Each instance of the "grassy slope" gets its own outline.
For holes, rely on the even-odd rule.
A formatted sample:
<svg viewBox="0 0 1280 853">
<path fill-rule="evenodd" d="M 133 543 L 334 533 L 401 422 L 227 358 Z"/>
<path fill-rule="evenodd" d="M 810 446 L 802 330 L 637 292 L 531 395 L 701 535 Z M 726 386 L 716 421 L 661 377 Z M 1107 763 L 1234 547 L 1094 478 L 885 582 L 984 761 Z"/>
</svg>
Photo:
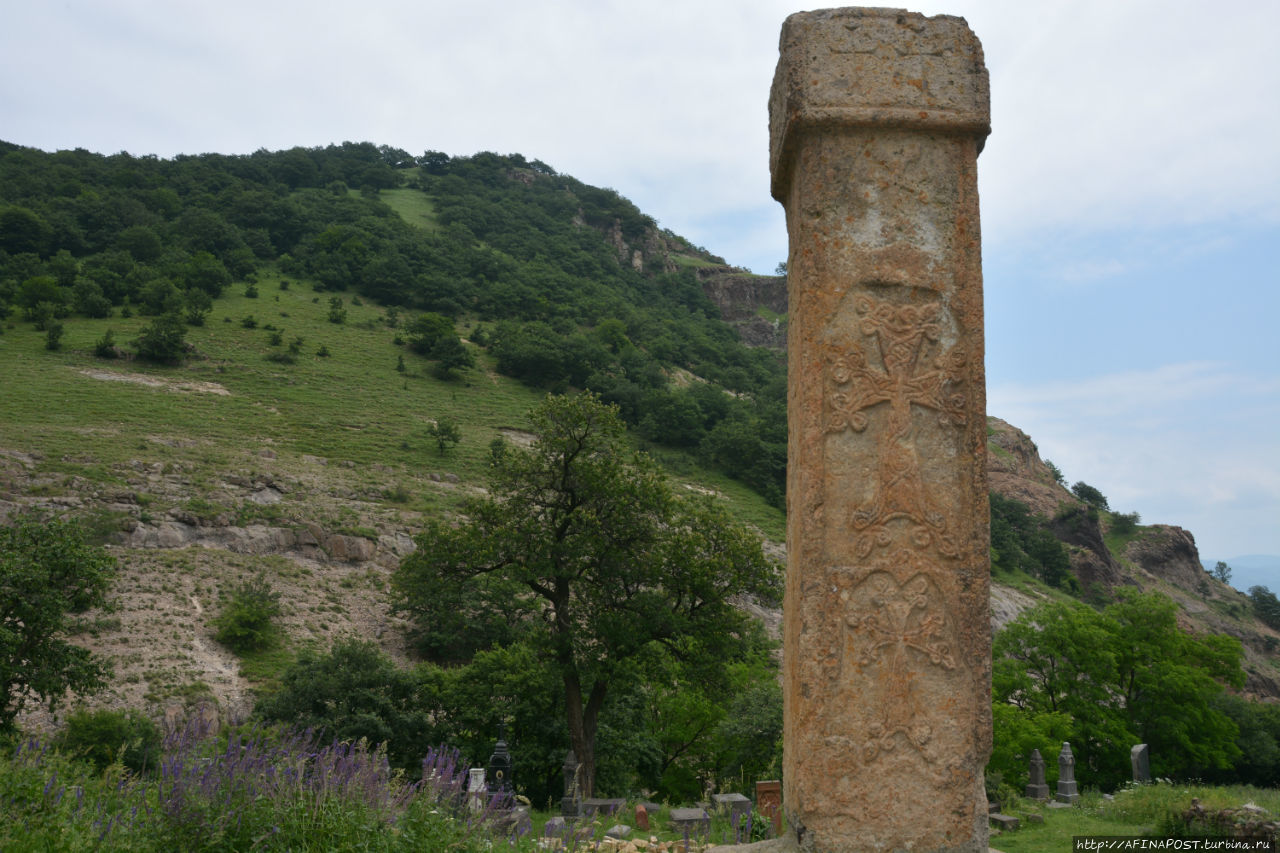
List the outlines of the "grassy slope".
<svg viewBox="0 0 1280 853">
<path fill-rule="evenodd" d="M 456 511 L 464 497 L 484 487 L 490 441 L 507 430 L 519 430 L 541 394 L 493 372 L 489 356 L 477 348 L 478 367 L 449 383 L 432 376 L 429 362 L 395 344 L 382 308 L 343 296 L 348 319 L 341 326 L 328 321 L 330 296 L 295 280 L 283 291 L 279 276 L 262 276 L 258 299 L 249 299 L 239 283 L 217 301 L 204 326 L 187 330 L 196 354 L 180 367 L 97 359 L 92 348 L 109 327 L 125 347 L 152 318 L 67 319 L 60 352 L 46 351 L 44 334 L 12 316 L 0 336 L 0 502 L 45 504 L 85 517 L 100 531 L 146 529 L 198 518 L 208 538 L 235 528 L 318 529 L 383 541 L 373 562 L 347 562 L 324 555 L 202 540 L 207 547 L 119 547 L 118 613 L 87 616 L 82 641 L 116 662 L 116 683 L 93 703 L 157 709 L 212 696 L 226 710 L 243 712 L 251 706 L 254 683 L 269 682 L 299 647 L 325 644 L 346 633 L 377 638 L 393 655 L 403 652 L 385 591 L 396 556 L 385 548 L 385 537 L 413 535 L 422 517 Z M 263 571 L 284 598 L 285 649 L 242 663 L 213 641 L 210 620 L 233 583 Z M 784 517 L 739 483 L 703 470 L 685 455 L 663 452 L 678 482 L 723 494 L 738 515 L 778 542 L 783 537 Z M 462 442 L 441 456 L 424 428 L 431 419 L 451 417 L 461 424 Z M 266 358 L 300 335 L 304 340 L 297 363 L 281 365 Z M 274 483 L 284 495 L 265 506 L 253 498 L 263 483 Z M 282 331 L 283 345 L 270 347 L 268 324 Z M 257 318 L 258 328 L 242 327 L 247 315 Z M 401 354 L 408 370 L 395 370 Z"/>
</svg>

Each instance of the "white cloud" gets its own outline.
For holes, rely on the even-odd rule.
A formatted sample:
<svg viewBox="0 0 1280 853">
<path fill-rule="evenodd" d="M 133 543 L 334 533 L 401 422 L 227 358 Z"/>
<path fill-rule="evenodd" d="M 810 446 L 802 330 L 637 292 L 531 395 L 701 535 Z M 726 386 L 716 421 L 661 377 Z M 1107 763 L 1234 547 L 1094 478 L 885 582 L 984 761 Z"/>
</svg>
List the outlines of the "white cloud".
<svg viewBox="0 0 1280 853">
<path fill-rule="evenodd" d="M 1280 432 L 1256 429 L 1258 423 L 1276 423 L 1280 415 L 1280 378 L 1239 373 L 1221 364 L 1187 363 L 1061 382 L 997 385 L 989 389 L 988 411 L 1026 431 L 1038 443 L 1042 456 L 1056 462 L 1070 481 L 1083 480 L 1103 490 L 1115 509 L 1140 512 L 1145 521 L 1176 524 L 1192 530 L 1211 553 L 1280 552 Z"/>
</svg>

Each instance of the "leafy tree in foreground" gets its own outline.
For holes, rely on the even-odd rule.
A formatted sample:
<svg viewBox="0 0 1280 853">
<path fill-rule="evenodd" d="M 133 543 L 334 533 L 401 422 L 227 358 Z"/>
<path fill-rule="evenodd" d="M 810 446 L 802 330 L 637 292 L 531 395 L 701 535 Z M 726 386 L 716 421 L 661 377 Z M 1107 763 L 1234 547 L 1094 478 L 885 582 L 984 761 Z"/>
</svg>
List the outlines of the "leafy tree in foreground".
<svg viewBox="0 0 1280 853">
<path fill-rule="evenodd" d="M 417 539 L 417 551 L 405 559 L 393 580 L 398 608 L 409 614 L 425 637 L 441 619 L 468 630 L 447 614 L 460 600 L 477 613 L 509 613 L 504 621 L 523 633 L 523 641 L 551 660 L 563 685 L 570 744 L 583 765 L 584 791 L 594 791 L 598 724 L 607 693 L 629 659 L 657 643 L 682 660 L 706 662 L 704 677 L 714 677 L 714 662 L 726 659 L 747 633 L 746 616 L 728 601 L 742 592 L 772 599 L 778 595 L 778 572 L 764 556 L 758 539 L 709 501 L 678 497 L 650 459 L 637 453 L 628 463 L 619 413 L 589 394 L 549 398 L 530 414 L 535 442 L 529 450 L 511 448 L 492 465 L 489 494 L 466 503 L 466 521 L 458 527 L 433 521 Z"/>
<path fill-rule="evenodd" d="M 85 693 L 103 686 L 109 669 L 105 663 L 65 639 L 66 615 L 104 605 L 116 562 L 100 547 L 88 545 L 78 524 L 62 521 L 42 521 L 32 517 L 21 517 L 11 526 L 0 528 L 0 730 L 12 729 L 16 714 L 32 696 L 52 708 L 67 689 Z"/>
</svg>

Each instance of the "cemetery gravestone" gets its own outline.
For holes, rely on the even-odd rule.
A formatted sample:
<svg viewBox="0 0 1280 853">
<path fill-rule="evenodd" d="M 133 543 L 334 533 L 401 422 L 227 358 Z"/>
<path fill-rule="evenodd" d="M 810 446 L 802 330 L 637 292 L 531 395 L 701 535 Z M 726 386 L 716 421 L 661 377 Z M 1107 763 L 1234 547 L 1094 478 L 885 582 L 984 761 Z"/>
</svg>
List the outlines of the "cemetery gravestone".
<svg viewBox="0 0 1280 853">
<path fill-rule="evenodd" d="M 514 789 L 513 781 L 511 777 L 513 762 L 505 738 L 505 725 L 501 725 L 499 738 L 495 746 L 495 752 L 489 757 L 488 772 L 488 785 L 491 793 L 508 792 Z"/>
<path fill-rule="evenodd" d="M 710 817 L 706 810 L 701 808 L 673 808 L 670 812 L 669 821 L 674 831 L 687 833 L 691 835 L 706 834 L 710 828 Z"/>
<path fill-rule="evenodd" d="M 574 752 L 571 748 L 567 754 L 562 769 L 564 788 L 564 793 L 561 804 L 561 812 L 564 817 L 571 819 L 577 819 L 581 813 L 580 791 L 579 780 L 580 766 Z"/>
<path fill-rule="evenodd" d="M 987 851 L 988 830 L 982 771 L 990 751 L 989 560 L 982 287 L 976 160 L 989 129 L 988 81 L 980 44 L 962 19 L 889 9 L 847 8 L 794 14 L 784 23 L 770 106 L 772 194 L 785 206 L 789 239 L 789 364 L 788 563 L 784 612 L 784 806 L 794 846 L 816 851 Z"/>
<path fill-rule="evenodd" d="M 714 794 L 712 799 L 716 806 L 717 810 L 731 815 L 740 817 L 750 813 L 752 806 L 750 799 L 740 793 Z"/>
<path fill-rule="evenodd" d="M 1151 781 L 1151 775 L 1149 763 L 1149 749 L 1147 744 L 1139 744 L 1131 747 L 1131 758 L 1133 781 L 1137 783 L 1147 783 Z"/>
<path fill-rule="evenodd" d="M 487 799 L 487 790 L 485 776 L 486 772 L 484 768 L 470 768 L 468 788 L 470 808 L 474 811 L 480 811 L 485 808 Z"/>
<path fill-rule="evenodd" d="M 756 801 L 759 812 L 771 820 L 773 836 L 778 836 L 782 833 L 781 782 L 776 779 L 756 782 Z"/>
<path fill-rule="evenodd" d="M 1046 765 L 1038 749 L 1033 749 L 1029 763 L 1029 783 L 1026 788 L 1025 795 L 1028 799 L 1047 800 L 1050 796 L 1049 788 L 1046 782 Z"/>
<path fill-rule="evenodd" d="M 1062 803 L 1073 804 L 1079 800 L 1077 784 L 1074 775 L 1075 761 L 1069 742 L 1064 742 L 1058 759 L 1059 767 L 1059 779 L 1057 785 L 1057 800 Z"/>
</svg>

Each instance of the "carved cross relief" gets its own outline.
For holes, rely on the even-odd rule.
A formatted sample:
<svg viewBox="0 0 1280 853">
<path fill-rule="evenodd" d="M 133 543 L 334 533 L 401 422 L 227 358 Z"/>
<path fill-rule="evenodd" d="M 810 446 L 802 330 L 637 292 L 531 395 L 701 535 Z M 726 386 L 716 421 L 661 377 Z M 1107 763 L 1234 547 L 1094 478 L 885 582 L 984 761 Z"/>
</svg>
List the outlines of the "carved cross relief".
<svg viewBox="0 0 1280 853">
<path fill-rule="evenodd" d="M 854 329 L 827 353 L 824 426 L 828 435 L 848 431 L 874 434 L 871 490 L 848 511 L 856 557 L 866 560 L 878 548 L 881 555 L 859 568 L 831 568 L 832 585 L 843 588 L 839 689 L 864 710 L 865 735 L 856 742 L 857 757 L 868 763 L 904 745 L 932 765 L 938 739 L 951 739 L 947 718 L 928 699 L 957 667 L 954 632 L 934 578 L 943 571 L 939 563 L 959 556 L 946 516 L 932 496 L 916 450 L 922 410 L 944 427 L 962 426 L 966 420 L 966 398 L 962 391 L 966 355 L 961 347 L 945 345 L 941 301 L 898 302 L 861 294 L 854 303 Z"/>
<path fill-rule="evenodd" d="M 956 557 L 957 549 L 947 530 L 946 516 L 938 510 L 923 479 L 916 448 L 913 406 L 934 411 L 943 425 L 962 425 L 966 419 L 964 394 L 956 390 L 966 358 L 960 346 L 941 351 L 937 345 L 941 337 L 940 303 L 898 305 L 863 295 L 854 305 L 859 318 L 854 340 L 845 347 L 827 352 L 826 432 L 833 433 L 849 430 L 860 433 L 868 429 L 876 409 L 884 409 L 884 424 L 877 434 L 877 469 L 874 496 L 868 504 L 851 512 L 852 527 L 863 533 L 857 551 L 864 558 L 875 547 L 892 543 L 887 524 L 896 519 L 905 519 L 912 525 L 915 545 L 933 547 L 945 557 Z M 857 337 L 867 338 L 872 358 Z"/>
</svg>

